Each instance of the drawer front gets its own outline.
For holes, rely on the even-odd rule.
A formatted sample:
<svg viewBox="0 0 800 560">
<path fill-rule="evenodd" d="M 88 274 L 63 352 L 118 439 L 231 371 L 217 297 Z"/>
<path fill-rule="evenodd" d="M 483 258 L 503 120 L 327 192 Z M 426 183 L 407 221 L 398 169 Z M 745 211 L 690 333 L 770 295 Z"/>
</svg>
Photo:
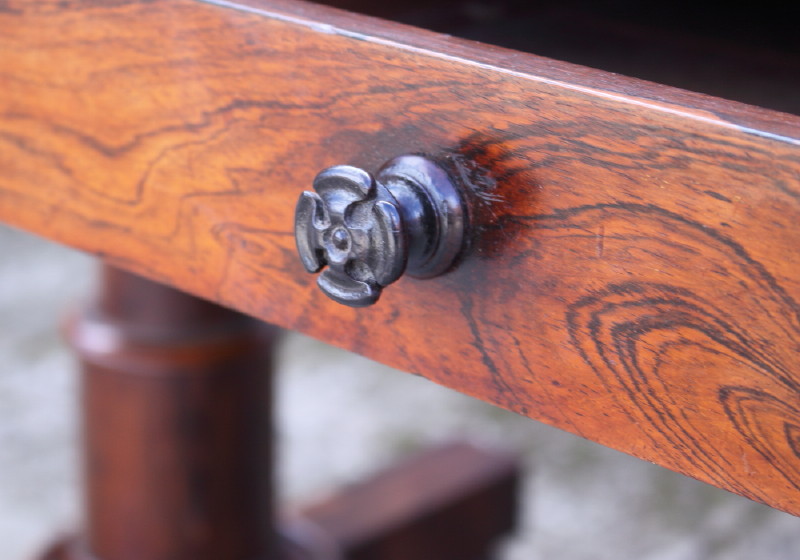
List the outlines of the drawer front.
<svg viewBox="0 0 800 560">
<path fill-rule="evenodd" d="M 11 0 L 0 9 L 0 220 L 98 255 L 112 263 L 320 339 L 792 513 L 800 514 L 800 228 L 800 119 L 785 115 L 300 3 L 250 0 L 244 4 L 167 0 L 102 3 Z M 352 309 L 334 303 L 318 291 L 297 257 L 292 229 L 295 201 L 321 168 L 346 162 L 373 171 L 387 160 L 404 153 L 422 153 L 460 172 L 470 201 L 470 248 L 455 271 L 432 280 L 401 279 L 371 308 Z"/>
</svg>

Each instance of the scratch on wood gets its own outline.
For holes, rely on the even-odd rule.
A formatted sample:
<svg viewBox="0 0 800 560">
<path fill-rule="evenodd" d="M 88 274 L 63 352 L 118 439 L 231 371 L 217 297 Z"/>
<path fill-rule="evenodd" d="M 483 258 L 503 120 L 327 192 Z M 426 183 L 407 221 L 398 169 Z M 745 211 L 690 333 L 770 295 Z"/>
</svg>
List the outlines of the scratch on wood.
<svg viewBox="0 0 800 560">
<path fill-rule="evenodd" d="M 600 224 L 596 239 L 596 246 L 597 258 L 603 258 L 604 252 L 605 227 L 603 224 L 602 224 Z"/>
</svg>

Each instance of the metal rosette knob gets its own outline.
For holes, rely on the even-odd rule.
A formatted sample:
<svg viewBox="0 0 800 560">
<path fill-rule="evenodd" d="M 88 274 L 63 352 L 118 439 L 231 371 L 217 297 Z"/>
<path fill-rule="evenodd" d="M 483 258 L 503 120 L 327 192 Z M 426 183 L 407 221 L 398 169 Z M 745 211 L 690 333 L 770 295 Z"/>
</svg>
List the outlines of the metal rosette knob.
<svg viewBox="0 0 800 560">
<path fill-rule="evenodd" d="M 295 236 L 300 259 L 308 273 L 315 273 L 325 268 L 317 282 L 322 291 L 333 300 L 352 307 L 364 307 L 376 303 L 385 287 L 398 280 L 404 273 L 419 278 L 432 278 L 450 270 L 462 252 L 465 237 L 466 217 L 464 203 L 454 180 L 441 164 L 422 156 L 406 155 L 391 160 L 379 170 L 375 177 L 360 168 L 344 165 L 327 168 L 318 174 L 313 183 L 314 192 L 304 191 L 298 200 L 295 216 Z"/>
</svg>

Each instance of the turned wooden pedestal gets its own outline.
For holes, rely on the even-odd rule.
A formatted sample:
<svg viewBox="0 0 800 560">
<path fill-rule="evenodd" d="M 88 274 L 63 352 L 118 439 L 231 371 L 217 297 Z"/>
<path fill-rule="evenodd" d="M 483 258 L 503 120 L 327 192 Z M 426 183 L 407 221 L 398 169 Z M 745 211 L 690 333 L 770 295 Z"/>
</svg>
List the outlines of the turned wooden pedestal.
<svg viewBox="0 0 800 560">
<path fill-rule="evenodd" d="M 278 330 L 246 316 L 114 268 L 105 267 L 98 298 L 67 322 L 67 335 L 82 364 L 85 491 L 85 527 L 82 535 L 60 542 L 44 555 L 42 560 L 260 560 L 292 558 L 370 560 L 480 560 L 487 557 L 498 537 L 511 530 L 518 469 L 513 458 L 457 444 L 426 452 L 343 493 L 304 508 L 299 515 L 279 525 L 273 507 L 273 446 L 271 416 L 272 351 Z M 347 437 L 332 431 L 330 437 Z"/>
</svg>

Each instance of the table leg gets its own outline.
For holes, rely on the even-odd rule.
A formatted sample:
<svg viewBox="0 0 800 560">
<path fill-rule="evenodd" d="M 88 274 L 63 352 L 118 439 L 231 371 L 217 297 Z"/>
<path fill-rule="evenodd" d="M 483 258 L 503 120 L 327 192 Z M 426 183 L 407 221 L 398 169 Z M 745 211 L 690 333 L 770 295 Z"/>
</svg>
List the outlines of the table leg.
<svg viewBox="0 0 800 560">
<path fill-rule="evenodd" d="M 272 441 L 270 382 L 273 330 L 246 316 L 111 267 L 104 267 L 98 298 L 67 324 L 68 339 L 80 358 L 82 372 L 86 528 L 83 537 L 57 546 L 49 557 L 70 560 L 247 560 L 275 558 L 271 465 Z"/>
</svg>

